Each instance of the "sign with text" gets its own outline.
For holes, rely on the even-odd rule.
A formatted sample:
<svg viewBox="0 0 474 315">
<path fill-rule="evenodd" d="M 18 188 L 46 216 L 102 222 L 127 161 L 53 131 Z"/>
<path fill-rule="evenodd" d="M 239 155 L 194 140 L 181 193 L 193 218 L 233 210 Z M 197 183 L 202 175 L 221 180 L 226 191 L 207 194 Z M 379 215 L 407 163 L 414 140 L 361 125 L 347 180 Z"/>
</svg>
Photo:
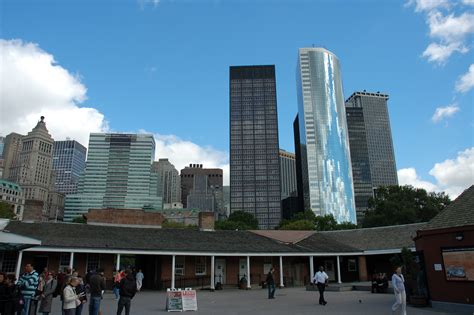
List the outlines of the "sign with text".
<svg viewBox="0 0 474 315">
<path fill-rule="evenodd" d="M 172 290 L 174 291 L 168 290 L 167 292 L 166 309 L 168 312 L 177 311 L 197 311 L 197 296 L 196 291 L 191 289 L 185 290 Z"/>
</svg>

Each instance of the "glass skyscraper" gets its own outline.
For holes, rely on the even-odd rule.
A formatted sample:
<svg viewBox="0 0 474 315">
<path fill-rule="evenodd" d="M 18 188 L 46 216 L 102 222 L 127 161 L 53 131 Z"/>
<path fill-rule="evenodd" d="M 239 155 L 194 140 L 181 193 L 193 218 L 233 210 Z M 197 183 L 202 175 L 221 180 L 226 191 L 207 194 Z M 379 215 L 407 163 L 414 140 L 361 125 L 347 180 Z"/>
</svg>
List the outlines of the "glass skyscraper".
<svg viewBox="0 0 474 315">
<path fill-rule="evenodd" d="M 67 140 L 63 141 L 55 141 L 53 147 L 53 170 L 56 176 L 55 184 L 58 191 L 65 194 L 73 194 L 77 192 L 78 184 L 79 179 L 85 168 L 87 149 L 77 141 L 73 140 Z"/>
<path fill-rule="evenodd" d="M 89 149 L 85 172 L 80 178 L 78 194 L 66 196 L 65 215 L 64 221 L 70 221 L 74 218 L 88 212 L 90 208 L 99 209 L 103 208 L 132 209 L 153 209 L 158 210 L 162 208 L 162 199 L 158 194 L 158 175 L 153 173 L 151 169 L 155 151 L 155 142 L 152 135 L 144 134 L 115 134 L 91 133 L 89 143 Z"/>
<path fill-rule="evenodd" d="M 244 211 L 252 214 L 258 219 L 260 229 L 271 229 L 279 225 L 281 218 L 279 149 L 276 90 L 275 66 L 230 66 L 230 203 L 231 213 L 237 211 Z"/>
<path fill-rule="evenodd" d="M 356 219 L 350 153 L 339 60 L 333 53 L 323 48 L 299 48 L 297 75 L 298 115 L 299 144 L 300 148 L 297 152 L 301 165 L 301 170 L 302 194 L 298 193 L 303 198 L 305 210 L 311 209 L 318 216 L 332 214 L 338 222 L 348 221 L 356 223 Z"/>
</svg>

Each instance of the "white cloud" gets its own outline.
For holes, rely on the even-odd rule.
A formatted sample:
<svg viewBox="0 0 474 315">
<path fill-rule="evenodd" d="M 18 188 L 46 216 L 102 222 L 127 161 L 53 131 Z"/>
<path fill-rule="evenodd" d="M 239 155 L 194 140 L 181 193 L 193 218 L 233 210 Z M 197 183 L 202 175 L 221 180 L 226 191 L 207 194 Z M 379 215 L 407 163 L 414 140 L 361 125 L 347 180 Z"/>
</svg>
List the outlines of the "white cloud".
<svg viewBox="0 0 474 315">
<path fill-rule="evenodd" d="M 428 46 L 422 54 L 423 57 L 427 58 L 429 62 L 435 62 L 439 64 L 444 64 L 454 52 L 466 53 L 469 51 L 462 43 L 456 42 L 445 45 L 444 44 L 432 43 Z"/>
<path fill-rule="evenodd" d="M 173 165 L 179 170 L 190 164 L 203 164 L 203 167 L 208 168 L 222 168 L 224 171 L 224 185 L 229 185 L 230 180 L 229 173 L 229 158 L 227 152 L 218 150 L 210 146 L 200 146 L 190 141 L 185 140 L 173 135 L 165 135 L 155 134 L 156 149 L 155 157 L 156 161 L 160 158 L 168 158 Z"/>
<path fill-rule="evenodd" d="M 465 5 L 473 5 L 474 7 L 474 0 L 464 0 L 461 2 Z"/>
<path fill-rule="evenodd" d="M 445 0 L 411 0 L 406 3 L 406 6 L 410 6 L 415 5 L 415 11 L 417 12 L 430 11 L 435 9 L 444 8 L 449 8 L 450 4 L 449 1 Z"/>
<path fill-rule="evenodd" d="M 464 93 L 467 92 L 473 88 L 474 88 L 474 63 L 469 66 L 468 72 L 461 76 L 457 82 L 455 87 L 456 91 Z"/>
<path fill-rule="evenodd" d="M 430 37 L 438 38 L 447 43 L 461 41 L 469 34 L 474 32 L 474 14 L 468 13 L 466 12 L 458 16 L 453 15 L 455 14 L 444 15 L 440 12 L 431 12 L 428 17 L 428 23 L 430 30 Z"/>
<path fill-rule="evenodd" d="M 41 115 L 45 116 L 48 130 L 55 140 L 63 140 L 67 137 L 75 139 L 83 144 L 87 145 L 90 132 L 100 132 L 108 130 L 108 125 L 103 114 L 94 108 L 80 106 L 87 98 L 86 94 L 87 90 L 78 77 L 72 74 L 57 63 L 52 55 L 40 49 L 36 44 L 24 42 L 20 40 L 6 40 L 0 39 L 0 93 L 1 113 L 0 134 L 5 135 L 11 132 L 26 134 L 35 126 Z"/>
<path fill-rule="evenodd" d="M 445 107 L 440 107 L 436 108 L 435 112 L 432 117 L 432 121 L 436 123 L 444 119 L 452 116 L 461 109 L 455 104 L 452 104 Z"/>
<path fill-rule="evenodd" d="M 138 0 L 138 3 L 141 9 L 145 9 L 146 6 L 150 5 L 154 8 L 157 8 L 159 5 L 161 1 L 162 0 Z"/>
<path fill-rule="evenodd" d="M 446 159 L 445 161 L 435 164 L 429 172 L 430 175 L 434 177 L 435 183 L 423 179 L 419 176 L 414 168 L 407 168 L 398 170 L 398 177 L 400 185 L 411 185 L 415 187 L 426 189 L 428 191 L 446 192 L 452 199 L 456 198 L 462 191 L 474 184 L 474 146 L 458 153 L 456 158 L 452 159 Z"/>
</svg>

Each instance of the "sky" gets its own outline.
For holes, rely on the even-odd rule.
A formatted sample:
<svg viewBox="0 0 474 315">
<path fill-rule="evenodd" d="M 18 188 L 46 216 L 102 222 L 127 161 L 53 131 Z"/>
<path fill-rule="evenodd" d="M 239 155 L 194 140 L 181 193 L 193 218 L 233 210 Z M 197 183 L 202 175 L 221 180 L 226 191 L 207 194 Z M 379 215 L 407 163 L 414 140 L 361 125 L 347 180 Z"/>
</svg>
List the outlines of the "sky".
<svg viewBox="0 0 474 315">
<path fill-rule="evenodd" d="M 434 191 L 444 191 L 454 197 L 474 183 L 474 53 L 474 0 L 414 0 L 404 1 L 348 0 L 322 1 L 284 0 L 117 0 L 80 1 L 4 0 L 0 2 L 0 136 L 12 132 L 27 133 L 43 114 L 54 140 L 75 139 L 87 146 L 89 132 L 145 132 L 155 134 L 157 158 L 168 158 L 179 169 L 190 163 L 203 163 L 205 167 L 222 167 L 225 171 L 225 182 L 229 183 L 229 66 L 273 64 L 276 69 L 280 148 L 294 152 L 292 123 L 296 114 L 296 60 L 298 48 L 315 46 L 328 48 L 340 58 L 345 98 L 360 90 L 389 93 L 389 109 L 399 182 Z"/>
</svg>

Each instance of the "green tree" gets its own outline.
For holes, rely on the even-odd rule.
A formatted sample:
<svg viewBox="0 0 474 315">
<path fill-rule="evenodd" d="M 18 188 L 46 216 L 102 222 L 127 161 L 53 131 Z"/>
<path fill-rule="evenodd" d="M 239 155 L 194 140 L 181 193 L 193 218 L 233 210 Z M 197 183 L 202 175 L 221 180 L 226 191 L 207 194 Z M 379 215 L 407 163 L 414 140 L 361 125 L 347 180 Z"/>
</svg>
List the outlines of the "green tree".
<svg viewBox="0 0 474 315">
<path fill-rule="evenodd" d="M 214 228 L 221 230 L 247 230 L 258 229 L 258 221 L 252 214 L 242 211 L 236 211 L 231 214 L 227 220 L 217 221 Z"/>
<path fill-rule="evenodd" d="M 378 188 L 374 198 L 369 199 L 369 207 L 364 217 L 363 223 L 363 227 L 369 227 L 395 225 L 424 222 L 429 221 L 442 210 L 451 202 L 450 198 L 444 193 L 427 193 L 426 190 L 407 185 L 405 186 L 390 186 Z"/>
<path fill-rule="evenodd" d="M 197 226 L 193 225 L 187 225 L 183 223 L 172 221 L 166 220 L 161 224 L 162 228 L 177 229 L 197 229 Z"/>
<path fill-rule="evenodd" d="M 343 223 L 338 223 L 334 228 L 334 230 L 342 230 L 355 229 L 359 227 L 355 224 L 351 222 L 341 222 Z"/>
<path fill-rule="evenodd" d="M 289 221 L 285 224 L 284 224 L 278 229 L 283 230 L 314 230 L 315 228 L 315 226 L 313 222 L 308 220 L 297 220 L 295 221 Z"/>
<path fill-rule="evenodd" d="M 15 218 L 15 214 L 13 210 L 11 205 L 5 202 L 1 201 L 0 202 L 0 218 L 6 219 L 10 219 L 10 220 Z"/>
<path fill-rule="evenodd" d="M 321 231 L 328 231 L 335 230 L 336 226 L 337 226 L 337 222 L 332 214 L 328 214 L 330 215 L 318 216 L 315 219 L 316 230 Z"/>
</svg>

